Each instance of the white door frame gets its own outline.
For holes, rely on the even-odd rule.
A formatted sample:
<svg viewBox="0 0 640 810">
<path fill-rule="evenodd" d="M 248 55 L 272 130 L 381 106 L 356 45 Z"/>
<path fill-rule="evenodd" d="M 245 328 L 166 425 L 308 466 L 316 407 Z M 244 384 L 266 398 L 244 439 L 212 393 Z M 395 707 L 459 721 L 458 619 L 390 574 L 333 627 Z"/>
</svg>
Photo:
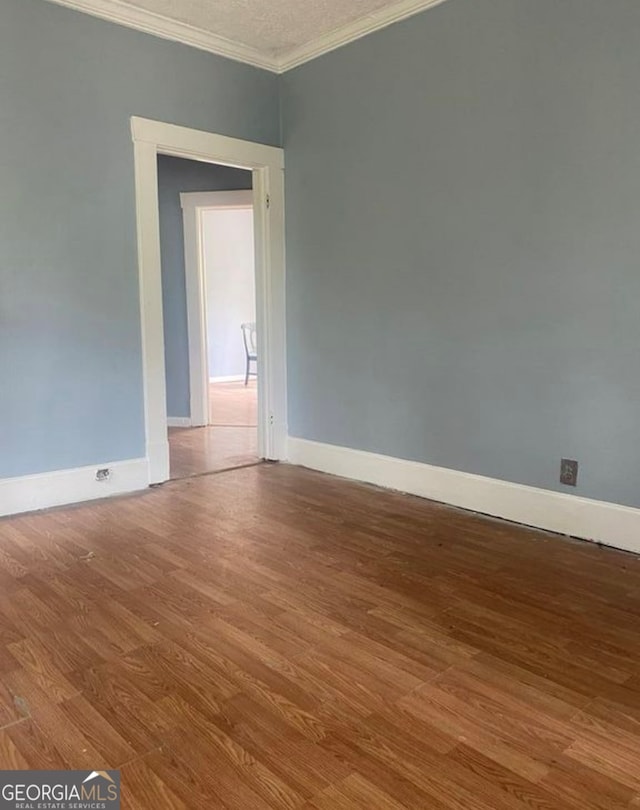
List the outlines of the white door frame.
<svg viewBox="0 0 640 810">
<path fill-rule="evenodd" d="M 264 458 L 276 460 L 285 458 L 287 432 L 285 306 L 284 204 L 283 149 L 132 116 L 131 127 L 134 149 L 144 391 L 146 451 L 150 483 L 159 483 L 169 479 L 169 449 L 167 428 L 165 371 L 157 169 L 157 154 L 163 154 L 252 170 L 255 245 L 256 249 L 256 320 L 261 339 L 261 383 L 258 394 L 259 455 Z"/>
<path fill-rule="evenodd" d="M 180 194 L 183 213 L 185 269 L 188 332 L 190 393 L 190 424 L 195 427 L 207 425 L 209 420 L 209 377 L 205 263 L 203 246 L 202 217 L 203 212 L 213 210 L 253 210 L 253 190 L 234 190 L 210 192 L 189 192 Z M 240 329 L 237 337 L 240 341 Z M 260 375 L 263 368 L 258 369 Z"/>
</svg>

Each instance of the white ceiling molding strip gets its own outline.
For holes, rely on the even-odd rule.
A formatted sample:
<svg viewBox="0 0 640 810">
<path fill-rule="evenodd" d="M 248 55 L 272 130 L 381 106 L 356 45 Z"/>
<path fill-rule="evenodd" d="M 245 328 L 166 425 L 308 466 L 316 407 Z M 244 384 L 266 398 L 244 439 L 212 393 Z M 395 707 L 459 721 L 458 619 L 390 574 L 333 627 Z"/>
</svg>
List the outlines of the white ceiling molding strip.
<svg viewBox="0 0 640 810">
<path fill-rule="evenodd" d="M 298 66 L 365 36 L 416 14 L 445 2 L 445 0 L 401 0 L 401 1 L 332 31 L 306 44 L 279 55 L 278 64 L 279 72 L 283 73 Z"/>
<path fill-rule="evenodd" d="M 334 30 L 300 46 L 276 55 L 230 40 L 207 31 L 152 12 L 131 6 L 118 0 L 47 0 L 52 2 L 166 39 L 175 41 L 257 67 L 278 73 L 283 73 L 369 34 L 445 2 L 445 0 L 403 0 Z"/>
<path fill-rule="evenodd" d="M 195 27 L 146 10 L 136 8 L 115 0 L 48 0 L 61 5 L 166 39 L 174 41 L 274 72 L 279 72 L 279 66 L 274 58 L 255 49 Z"/>
</svg>

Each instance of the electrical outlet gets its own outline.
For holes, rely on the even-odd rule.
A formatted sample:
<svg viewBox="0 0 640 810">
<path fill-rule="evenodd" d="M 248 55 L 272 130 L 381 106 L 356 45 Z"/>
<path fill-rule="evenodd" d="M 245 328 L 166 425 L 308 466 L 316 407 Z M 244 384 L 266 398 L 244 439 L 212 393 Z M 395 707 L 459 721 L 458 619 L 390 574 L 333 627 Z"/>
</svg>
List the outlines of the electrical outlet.
<svg viewBox="0 0 640 810">
<path fill-rule="evenodd" d="M 561 459 L 560 482 L 565 485 L 574 487 L 577 486 L 578 470 L 578 461 L 567 459 Z"/>
<path fill-rule="evenodd" d="M 96 475 L 96 481 L 100 482 L 104 482 L 110 479 L 111 475 L 111 468 L 103 468 L 97 470 Z"/>
</svg>

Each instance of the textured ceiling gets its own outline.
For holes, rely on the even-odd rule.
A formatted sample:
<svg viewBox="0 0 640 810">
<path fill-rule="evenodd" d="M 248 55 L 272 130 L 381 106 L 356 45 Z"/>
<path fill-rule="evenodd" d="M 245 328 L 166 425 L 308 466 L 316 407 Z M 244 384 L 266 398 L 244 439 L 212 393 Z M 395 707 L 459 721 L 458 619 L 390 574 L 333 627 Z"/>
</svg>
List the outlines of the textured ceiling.
<svg viewBox="0 0 640 810">
<path fill-rule="evenodd" d="M 280 73 L 372 32 L 440 4 L 446 0 L 48 0 L 110 21 Z"/>
<path fill-rule="evenodd" d="M 312 41 L 325 34 L 380 10 L 398 4 L 396 0 L 312 0 L 120 0 L 120 5 L 150 11 L 162 16 L 276 56 Z"/>
</svg>

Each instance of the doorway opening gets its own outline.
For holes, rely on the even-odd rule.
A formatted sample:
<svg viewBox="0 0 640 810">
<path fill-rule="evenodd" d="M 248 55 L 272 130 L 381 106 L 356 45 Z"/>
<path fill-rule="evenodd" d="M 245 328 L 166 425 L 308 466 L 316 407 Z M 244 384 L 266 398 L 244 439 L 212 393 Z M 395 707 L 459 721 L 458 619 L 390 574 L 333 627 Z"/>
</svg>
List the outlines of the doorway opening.
<svg viewBox="0 0 640 810">
<path fill-rule="evenodd" d="M 169 359 L 165 343 L 170 304 L 163 300 L 161 261 L 158 155 L 249 172 L 251 185 L 241 190 L 251 193 L 253 217 L 255 280 L 255 322 L 255 331 L 259 338 L 256 368 L 258 375 L 255 391 L 257 406 L 257 459 L 279 460 L 286 458 L 286 363 L 285 354 L 283 149 L 140 118 L 131 119 L 134 146 L 143 361 L 146 447 L 150 484 L 170 479 L 170 453 L 167 412 L 167 371 Z M 199 273 L 185 273 L 183 293 L 187 316 L 189 415 L 176 417 L 186 427 L 209 427 L 209 380 L 205 286 L 201 268 Z M 188 239 L 184 229 L 185 267 L 202 268 L 201 258 L 203 238 Z M 191 219 L 198 234 L 198 216 Z"/>
<path fill-rule="evenodd" d="M 256 305 L 254 220 L 251 172 L 159 155 L 158 172 L 163 298 L 165 317 L 165 368 L 167 383 L 167 420 L 169 428 L 170 476 L 174 479 L 235 468 L 258 463 L 258 390 L 260 383 Z M 192 191 L 193 188 L 227 188 L 223 191 Z"/>
</svg>

